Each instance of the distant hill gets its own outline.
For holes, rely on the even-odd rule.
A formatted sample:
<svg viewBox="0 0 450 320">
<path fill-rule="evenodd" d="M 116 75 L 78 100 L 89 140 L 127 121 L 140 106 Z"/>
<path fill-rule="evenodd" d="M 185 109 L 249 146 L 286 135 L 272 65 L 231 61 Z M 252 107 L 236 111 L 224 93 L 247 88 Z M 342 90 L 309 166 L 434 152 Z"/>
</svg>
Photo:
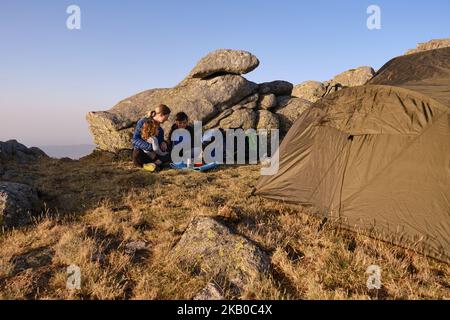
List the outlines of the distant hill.
<svg viewBox="0 0 450 320">
<path fill-rule="evenodd" d="M 43 150 L 48 156 L 55 158 L 62 158 L 66 157 L 74 159 L 78 159 L 91 153 L 96 147 L 95 145 L 81 144 L 82 145 L 77 145 L 55 146 L 40 146 L 39 148 Z"/>
</svg>

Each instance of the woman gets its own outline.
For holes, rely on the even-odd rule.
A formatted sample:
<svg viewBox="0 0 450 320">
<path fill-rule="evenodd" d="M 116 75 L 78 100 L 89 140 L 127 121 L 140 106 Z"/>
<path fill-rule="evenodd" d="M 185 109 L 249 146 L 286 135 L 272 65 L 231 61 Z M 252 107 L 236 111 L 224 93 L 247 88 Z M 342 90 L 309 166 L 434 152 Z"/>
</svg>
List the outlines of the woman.
<svg viewBox="0 0 450 320">
<path fill-rule="evenodd" d="M 132 140 L 132 144 L 134 148 L 133 153 L 133 163 L 140 168 L 149 163 L 153 163 L 158 166 L 170 160 L 170 155 L 166 155 L 162 156 L 157 154 L 154 149 L 152 144 L 144 140 L 142 136 L 142 129 L 146 130 L 150 120 L 157 123 L 157 132 L 156 139 L 160 149 L 164 152 L 168 150 L 167 145 L 164 139 L 164 131 L 160 125 L 167 121 L 171 112 L 170 108 L 163 104 L 160 104 L 155 110 L 151 112 L 144 118 L 138 121 L 135 130 Z"/>
</svg>

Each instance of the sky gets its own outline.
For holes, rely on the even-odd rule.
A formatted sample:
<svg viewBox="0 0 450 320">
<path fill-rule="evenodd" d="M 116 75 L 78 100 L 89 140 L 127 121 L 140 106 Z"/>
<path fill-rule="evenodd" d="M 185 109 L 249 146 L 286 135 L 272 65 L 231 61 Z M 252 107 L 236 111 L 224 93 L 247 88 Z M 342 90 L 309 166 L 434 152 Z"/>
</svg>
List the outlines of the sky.
<svg viewBox="0 0 450 320">
<path fill-rule="evenodd" d="M 15 139 L 29 146 L 93 144 L 84 115 L 89 111 L 107 110 L 122 99 L 148 89 L 174 86 L 186 76 L 199 59 L 211 51 L 221 48 L 248 50 L 259 58 L 261 66 L 244 77 L 255 82 L 286 80 L 296 84 L 306 80 L 324 81 L 345 70 L 365 65 L 378 69 L 387 61 L 422 42 L 432 39 L 450 37 L 450 0 L 409 1 L 361 0 L 328 1 L 200 0 L 161 1 L 75 0 L 0 0 L 0 141 Z M 81 30 L 69 30 L 66 26 L 68 5 L 78 5 L 81 10 Z M 381 30 L 367 29 L 367 7 L 374 4 L 381 8 Z"/>
</svg>

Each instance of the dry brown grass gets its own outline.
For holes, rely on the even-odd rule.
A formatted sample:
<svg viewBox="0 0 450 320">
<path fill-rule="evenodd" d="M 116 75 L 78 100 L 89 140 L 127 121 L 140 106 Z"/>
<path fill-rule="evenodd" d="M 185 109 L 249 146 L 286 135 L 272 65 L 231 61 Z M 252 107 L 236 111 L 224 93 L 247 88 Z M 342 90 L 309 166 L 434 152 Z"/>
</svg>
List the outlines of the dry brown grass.
<svg viewBox="0 0 450 320">
<path fill-rule="evenodd" d="M 45 216 L 27 229 L 4 232 L 0 237 L 0 299 L 190 299 L 211 280 L 224 287 L 227 298 L 262 299 L 450 299 L 450 269 L 448 265 L 383 242 L 377 241 L 360 234 L 339 230 L 306 213 L 308 209 L 250 196 L 259 174 L 259 168 L 255 166 L 227 167 L 208 173 L 192 173 L 169 170 L 154 174 L 133 168 L 129 162 L 114 161 L 98 155 L 79 161 L 48 160 L 19 170 L 12 180 L 30 183 L 39 188 L 47 202 L 48 209 Z M 226 290 L 226 284 L 220 279 L 210 279 L 202 274 L 194 274 L 170 258 L 169 252 L 195 215 L 219 216 L 239 233 L 254 241 L 270 254 L 272 262 L 271 271 L 247 287 L 239 298 Z M 365 269 L 374 263 L 382 268 L 382 290 L 367 290 Z M 82 272 L 82 286 L 80 291 L 66 290 L 66 267 L 72 264 L 78 265 Z M 137 240 L 144 240 L 150 249 L 130 255 L 125 250 L 125 244 Z"/>
</svg>

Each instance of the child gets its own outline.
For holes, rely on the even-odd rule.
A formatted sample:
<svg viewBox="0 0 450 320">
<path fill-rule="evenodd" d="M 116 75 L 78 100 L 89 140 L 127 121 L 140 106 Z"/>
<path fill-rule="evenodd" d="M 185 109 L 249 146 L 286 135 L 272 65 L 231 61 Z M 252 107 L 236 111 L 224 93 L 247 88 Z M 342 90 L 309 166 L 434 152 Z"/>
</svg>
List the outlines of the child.
<svg viewBox="0 0 450 320">
<path fill-rule="evenodd" d="M 154 171 L 163 164 L 162 158 L 163 159 L 168 156 L 168 151 L 162 151 L 159 142 L 158 138 L 159 130 L 159 122 L 149 117 L 144 123 L 141 130 L 141 136 L 144 141 L 151 145 L 152 150 L 142 150 L 148 157 L 152 162 L 144 164 L 143 167 L 146 170 L 150 171 Z"/>
<path fill-rule="evenodd" d="M 159 123 L 152 119 L 150 119 L 144 123 L 142 128 L 141 131 L 141 138 L 152 145 L 152 150 L 159 156 L 164 156 L 168 154 L 167 150 L 166 152 L 161 150 L 157 136 L 159 133 L 158 129 L 159 127 Z M 144 151 L 148 154 L 152 151 Z"/>
<path fill-rule="evenodd" d="M 175 122 L 172 126 L 169 135 L 170 150 L 171 149 L 176 145 L 182 142 L 184 137 L 180 136 L 177 141 L 172 141 L 172 136 L 175 130 L 180 129 L 187 129 L 191 137 L 191 143 L 193 148 L 194 136 L 194 130 L 192 126 L 193 125 L 189 125 L 189 119 L 186 113 L 182 112 L 178 112 L 175 116 Z"/>
</svg>

